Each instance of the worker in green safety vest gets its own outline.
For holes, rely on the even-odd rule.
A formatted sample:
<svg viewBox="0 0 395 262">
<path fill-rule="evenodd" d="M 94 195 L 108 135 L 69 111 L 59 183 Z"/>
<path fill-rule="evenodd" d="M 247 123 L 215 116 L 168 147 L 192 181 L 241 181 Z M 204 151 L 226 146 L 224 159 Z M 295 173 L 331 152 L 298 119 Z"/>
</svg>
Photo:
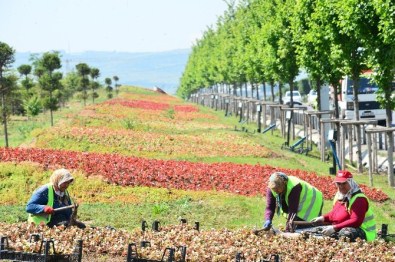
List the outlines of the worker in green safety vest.
<svg viewBox="0 0 395 262">
<path fill-rule="evenodd" d="M 85 228 L 84 223 L 77 221 L 73 215 L 73 209 L 75 213 L 77 206 L 73 202 L 67 190 L 70 184 L 73 183 L 74 179 L 70 172 L 66 169 L 62 168 L 54 171 L 50 178 L 50 183 L 42 186 L 35 191 L 28 202 L 25 210 L 29 213 L 28 218 L 28 222 L 38 225 L 43 223 L 50 227 L 54 226 L 65 225 L 63 226 L 75 225 L 81 228 Z"/>
<path fill-rule="evenodd" d="M 373 211 L 368 199 L 353 179 L 352 174 L 346 170 L 339 170 L 334 181 L 335 184 L 338 190 L 335 196 L 332 210 L 326 214 L 313 219 L 312 222 L 317 223 L 330 223 L 330 225 L 323 228 L 322 234 L 327 236 L 336 237 L 345 237 L 350 239 L 350 241 L 354 241 L 358 238 L 370 241 L 374 240 L 376 237 L 376 223 Z"/>
<path fill-rule="evenodd" d="M 276 210 L 278 215 L 282 214 L 287 217 L 286 230 L 288 232 L 293 232 L 293 221 L 309 221 L 315 217 L 321 215 L 323 204 L 323 193 L 307 182 L 300 179 L 294 176 L 288 176 L 282 172 L 274 172 L 269 179 L 266 197 L 265 221 L 263 225 L 263 230 L 269 230 L 272 225 L 272 220 Z M 299 226 L 298 228 L 303 228 L 303 226 Z"/>
</svg>

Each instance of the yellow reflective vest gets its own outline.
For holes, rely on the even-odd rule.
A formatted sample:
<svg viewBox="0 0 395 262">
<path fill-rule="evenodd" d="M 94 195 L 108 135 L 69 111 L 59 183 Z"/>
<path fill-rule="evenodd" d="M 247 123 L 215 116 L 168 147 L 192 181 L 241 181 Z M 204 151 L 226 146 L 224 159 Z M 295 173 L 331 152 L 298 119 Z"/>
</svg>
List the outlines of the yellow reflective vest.
<svg viewBox="0 0 395 262">
<path fill-rule="evenodd" d="M 288 198 L 289 200 L 289 195 L 291 191 L 296 185 L 300 184 L 302 187 L 301 193 L 299 199 L 299 203 L 297 212 L 297 216 L 305 221 L 309 221 L 314 218 L 319 216 L 322 208 L 323 202 L 323 193 L 308 183 L 296 177 L 292 176 L 288 176 L 287 189 L 286 188 L 285 202 L 289 207 Z M 272 190 L 273 195 L 276 197 L 279 195 Z"/>
<path fill-rule="evenodd" d="M 365 233 L 366 235 L 366 240 L 369 241 L 373 241 L 376 237 L 377 233 L 376 232 L 376 223 L 372 208 L 368 199 L 363 193 L 359 193 L 355 195 L 351 197 L 351 198 L 347 209 L 350 214 L 352 204 L 353 204 L 358 197 L 362 197 L 365 198 L 368 202 L 368 209 L 365 215 L 364 221 L 363 222 L 360 227 Z"/>
<path fill-rule="evenodd" d="M 48 224 L 49 223 L 51 219 L 51 215 L 49 214 L 42 213 L 38 214 L 30 214 L 29 212 L 28 218 L 28 222 L 31 223 L 38 225 L 43 222 L 46 224 Z M 54 197 L 55 193 L 53 187 L 54 186 L 50 183 L 47 184 L 48 190 L 48 200 L 46 205 L 53 207 L 54 203 Z M 65 192 L 66 195 L 68 195 L 67 189 Z M 70 197 L 70 199 L 72 205 L 72 201 Z"/>
</svg>

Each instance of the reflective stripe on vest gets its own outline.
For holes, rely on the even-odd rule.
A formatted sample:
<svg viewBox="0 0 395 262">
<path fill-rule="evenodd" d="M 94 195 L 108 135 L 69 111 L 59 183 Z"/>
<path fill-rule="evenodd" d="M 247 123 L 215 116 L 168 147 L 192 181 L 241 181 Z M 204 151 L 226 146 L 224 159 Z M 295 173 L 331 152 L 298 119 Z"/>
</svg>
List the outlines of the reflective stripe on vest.
<svg viewBox="0 0 395 262">
<path fill-rule="evenodd" d="M 40 213 L 42 214 L 30 214 L 29 212 L 28 221 L 29 223 L 33 223 L 37 225 L 38 225 L 42 222 L 44 222 L 46 224 L 50 222 L 51 216 L 50 214 Z M 51 183 L 47 184 L 48 190 L 48 200 L 46 205 L 53 207 L 54 199 L 54 191 L 52 185 Z"/>
<path fill-rule="evenodd" d="M 309 221 L 314 218 L 319 216 L 323 202 L 323 197 L 322 193 L 317 189 L 308 183 L 304 181 L 292 176 L 288 176 L 288 179 L 285 200 L 286 203 L 289 207 L 288 198 L 289 200 L 289 195 L 291 191 L 296 185 L 301 184 L 302 188 L 300 195 L 297 213 L 298 217 L 306 221 Z M 272 190 L 273 194 L 276 198 L 277 194 Z"/>
<path fill-rule="evenodd" d="M 347 209 L 349 213 L 352 205 L 358 197 L 362 197 L 366 199 L 368 202 L 368 209 L 366 213 L 365 212 L 365 217 L 363 222 L 360 227 L 365 233 L 366 235 L 366 240 L 369 241 L 373 241 L 376 237 L 376 223 L 372 209 L 368 199 L 363 193 L 359 193 L 351 197 L 349 204 L 349 205 Z"/>
</svg>

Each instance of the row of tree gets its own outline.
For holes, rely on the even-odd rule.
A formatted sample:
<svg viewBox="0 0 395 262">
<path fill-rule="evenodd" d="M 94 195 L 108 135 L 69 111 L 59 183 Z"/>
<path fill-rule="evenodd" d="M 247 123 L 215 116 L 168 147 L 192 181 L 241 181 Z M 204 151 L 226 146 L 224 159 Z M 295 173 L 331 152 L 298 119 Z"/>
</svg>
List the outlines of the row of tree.
<svg viewBox="0 0 395 262">
<path fill-rule="evenodd" d="M 32 64 L 24 64 L 19 66 L 16 71 L 11 68 L 15 60 L 15 50 L 4 42 L 0 42 L 0 84 L 1 106 L 1 119 L 4 129 L 5 144 L 8 148 L 8 134 L 7 125 L 10 115 L 25 115 L 32 117 L 37 115 L 44 110 L 49 110 L 51 124 L 53 127 L 53 112 L 57 110 L 75 95 L 82 100 L 85 106 L 88 99 L 91 98 L 93 104 L 99 96 L 98 89 L 102 87 L 98 80 L 101 71 L 97 68 L 88 66 L 86 63 L 79 63 L 72 72 L 68 73 L 64 76 L 60 70 L 62 66 L 59 52 L 46 52 L 41 55 L 32 55 L 31 60 Z M 108 99 L 113 97 L 113 90 L 118 91 L 118 75 L 111 78 L 105 78 L 105 87 Z M 115 82 L 114 87 L 111 85 Z"/>
<path fill-rule="evenodd" d="M 359 120 L 358 81 L 362 72 L 367 69 L 374 69 L 374 80 L 379 86 L 378 100 L 387 112 L 386 125 L 392 124 L 392 112 L 395 106 L 395 100 L 392 93 L 392 83 L 395 72 L 395 2 L 386 0 L 240 0 L 236 8 L 235 1 L 228 0 L 228 9 L 218 20 L 216 26 L 209 27 L 194 45 L 181 79 L 177 94 L 184 98 L 204 88 L 221 88 L 229 93 L 248 84 L 255 89 L 262 84 L 266 96 L 266 83 L 270 84 L 272 91 L 272 100 L 274 101 L 273 87 L 276 82 L 280 88 L 279 96 L 282 101 L 281 87 L 286 83 L 293 91 L 295 78 L 301 69 L 306 70 L 316 89 L 327 83 L 334 87 L 336 117 L 339 116 L 337 98 L 341 78 L 348 74 L 354 81 L 354 100 L 355 118 Z"/>
</svg>

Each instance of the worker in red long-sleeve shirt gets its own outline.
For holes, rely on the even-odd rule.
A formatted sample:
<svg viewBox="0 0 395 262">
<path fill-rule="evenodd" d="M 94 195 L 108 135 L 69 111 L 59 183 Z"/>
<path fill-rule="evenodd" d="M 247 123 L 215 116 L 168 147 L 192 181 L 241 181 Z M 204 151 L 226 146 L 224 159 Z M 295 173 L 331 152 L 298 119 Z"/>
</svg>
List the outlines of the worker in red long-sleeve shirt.
<svg viewBox="0 0 395 262">
<path fill-rule="evenodd" d="M 333 209 L 330 212 L 322 216 L 312 219 L 312 222 L 321 222 L 330 223 L 331 225 L 323 228 L 323 235 L 330 236 L 346 237 L 353 241 L 358 238 L 364 239 L 368 241 L 373 241 L 376 237 L 376 224 L 371 206 L 368 199 L 362 192 L 357 183 L 353 179 L 352 175 L 349 171 L 343 170 L 339 170 L 334 181 L 338 190 L 335 196 Z"/>
</svg>

